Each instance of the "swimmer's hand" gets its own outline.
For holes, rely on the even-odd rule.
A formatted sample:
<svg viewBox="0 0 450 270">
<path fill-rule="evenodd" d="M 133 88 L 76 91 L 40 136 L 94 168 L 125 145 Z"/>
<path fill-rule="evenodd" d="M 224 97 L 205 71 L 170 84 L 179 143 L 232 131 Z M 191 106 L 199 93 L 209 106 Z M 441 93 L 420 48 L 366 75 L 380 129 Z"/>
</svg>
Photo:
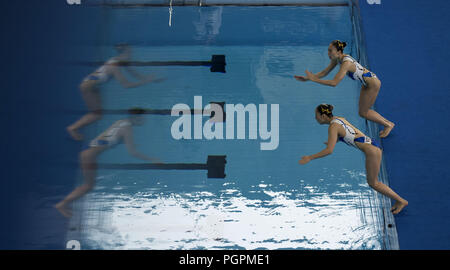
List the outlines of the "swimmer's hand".
<svg viewBox="0 0 450 270">
<path fill-rule="evenodd" d="M 294 75 L 294 78 L 299 81 L 305 82 L 309 80 L 304 76 L 300 76 Z"/>
<path fill-rule="evenodd" d="M 311 162 L 311 158 L 308 156 L 303 156 L 301 160 L 300 159 L 299 164 L 303 165 L 307 164 L 310 160 Z"/>
<path fill-rule="evenodd" d="M 306 73 L 306 77 L 308 80 L 315 81 L 318 79 L 319 79 L 316 75 L 312 73 L 307 70 L 304 72 Z"/>
</svg>

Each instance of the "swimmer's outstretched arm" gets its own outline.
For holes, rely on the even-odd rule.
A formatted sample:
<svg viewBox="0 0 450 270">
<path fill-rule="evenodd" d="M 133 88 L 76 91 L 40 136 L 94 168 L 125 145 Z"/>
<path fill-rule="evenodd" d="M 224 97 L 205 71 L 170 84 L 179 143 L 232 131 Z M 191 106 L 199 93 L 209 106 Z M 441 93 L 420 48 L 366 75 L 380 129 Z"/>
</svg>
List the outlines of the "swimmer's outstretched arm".
<svg viewBox="0 0 450 270">
<path fill-rule="evenodd" d="M 131 155 L 139 159 L 148 161 L 156 163 L 161 163 L 161 161 L 159 159 L 146 156 L 147 155 L 142 154 L 136 150 L 136 149 L 133 138 L 132 130 L 131 128 L 127 128 L 124 133 L 124 142 L 129 153 Z"/>
<path fill-rule="evenodd" d="M 127 88 L 133 88 L 138 87 L 147 83 L 151 81 L 153 78 L 144 78 L 137 82 L 131 82 L 127 79 L 126 78 L 120 70 L 119 66 L 115 66 L 113 69 L 113 74 L 115 79 L 117 79 L 122 86 L 122 87 Z"/>
<path fill-rule="evenodd" d="M 160 82 L 165 80 L 165 78 L 158 78 L 154 75 L 150 74 L 151 75 L 143 75 L 140 73 L 135 69 L 130 66 L 124 66 L 125 70 L 134 77 L 139 80 L 147 82 Z"/>
<path fill-rule="evenodd" d="M 339 71 L 332 80 L 322 80 L 317 76 L 313 74 L 307 70 L 306 71 L 307 76 L 306 76 L 308 80 L 325 85 L 334 87 L 338 85 L 340 82 L 345 76 L 349 69 L 349 68 L 352 64 L 349 62 L 344 62 L 341 66 L 340 70 Z"/>
<path fill-rule="evenodd" d="M 326 76 L 336 67 L 337 63 L 336 61 L 331 61 L 329 65 L 325 69 L 320 72 L 314 75 L 317 76 L 319 78 L 325 77 Z M 306 81 L 310 80 L 306 77 L 308 76 L 300 76 L 294 75 L 294 78 L 300 81 Z"/>
<path fill-rule="evenodd" d="M 140 73 L 135 69 L 129 66 L 123 66 L 124 69 L 130 74 L 134 77 L 139 80 L 143 80 L 147 78 L 146 77 Z"/>
<path fill-rule="evenodd" d="M 338 135 L 338 126 L 334 124 L 331 124 L 328 130 L 328 138 L 327 147 L 323 150 L 315 154 L 307 156 L 303 156 L 301 160 L 300 159 L 299 164 L 303 165 L 314 159 L 321 158 L 326 156 L 332 154 L 333 151 L 337 141 Z"/>
</svg>

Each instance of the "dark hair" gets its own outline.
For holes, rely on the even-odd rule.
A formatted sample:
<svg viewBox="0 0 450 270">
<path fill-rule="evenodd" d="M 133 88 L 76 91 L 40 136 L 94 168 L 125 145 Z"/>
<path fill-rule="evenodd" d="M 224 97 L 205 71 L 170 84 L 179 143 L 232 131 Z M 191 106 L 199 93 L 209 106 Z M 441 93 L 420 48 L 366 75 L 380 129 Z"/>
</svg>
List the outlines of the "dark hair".
<svg viewBox="0 0 450 270">
<path fill-rule="evenodd" d="M 141 108 L 139 108 L 135 107 L 137 108 L 132 108 L 128 110 L 128 113 L 131 115 L 137 115 L 144 114 L 145 112 L 145 110 Z"/>
<path fill-rule="evenodd" d="M 343 42 L 339 40 L 333 40 L 331 44 L 339 51 L 343 52 L 344 48 L 348 45 L 347 44 L 346 42 Z"/>
<path fill-rule="evenodd" d="M 321 104 L 316 107 L 316 111 L 322 115 L 324 114 L 330 117 L 334 117 L 333 116 L 332 112 L 334 107 L 332 105 L 328 104 Z"/>
</svg>

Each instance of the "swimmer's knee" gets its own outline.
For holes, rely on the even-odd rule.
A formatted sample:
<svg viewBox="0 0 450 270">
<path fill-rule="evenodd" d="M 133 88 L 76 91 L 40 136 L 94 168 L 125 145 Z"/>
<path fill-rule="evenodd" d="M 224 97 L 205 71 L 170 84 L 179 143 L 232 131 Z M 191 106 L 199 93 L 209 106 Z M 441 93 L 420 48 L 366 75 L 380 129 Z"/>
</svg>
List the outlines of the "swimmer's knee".
<svg viewBox="0 0 450 270">
<path fill-rule="evenodd" d="M 87 150 L 83 150 L 80 154 L 79 157 L 82 164 L 83 162 L 83 164 L 87 162 L 89 158 L 89 149 L 85 149 Z"/>
<path fill-rule="evenodd" d="M 92 119 L 92 121 L 96 121 L 100 120 L 103 116 L 103 113 L 101 109 L 95 109 L 91 110 L 89 114 Z"/>
<path fill-rule="evenodd" d="M 98 166 L 97 165 L 95 162 L 83 162 L 82 164 L 82 168 L 83 170 L 92 171 L 96 171 Z"/>
<path fill-rule="evenodd" d="M 370 187 L 374 189 L 377 189 L 380 185 L 381 183 L 377 180 L 373 181 L 368 181 L 369 188 Z"/>
<path fill-rule="evenodd" d="M 91 80 L 85 80 L 80 83 L 79 88 L 82 90 L 89 90 L 96 89 L 96 82 Z"/>
<path fill-rule="evenodd" d="M 91 169 L 95 169 L 94 168 L 90 168 L 94 166 L 94 161 L 92 156 L 91 149 L 85 149 L 87 150 L 83 150 L 80 154 L 80 160 L 83 165 L 87 168 Z"/>
<path fill-rule="evenodd" d="M 95 118 L 95 120 L 99 120 L 103 117 L 103 113 L 101 109 L 97 109 L 95 110 L 94 110 L 91 112 Z"/>
<path fill-rule="evenodd" d="M 89 83 L 87 82 L 82 82 L 79 86 L 79 87 L 82 92 L 86 92 L 90 90 L 90 88 L 91 88 Z"/>
<path fill-rule="evenodd" d="M 364 110 L 363 112 L 363 110 L 359 110 L 359 116 L 364 117 L 362 118 L 367 118 L 368 114 L 368 110 Z"/>
</svg>

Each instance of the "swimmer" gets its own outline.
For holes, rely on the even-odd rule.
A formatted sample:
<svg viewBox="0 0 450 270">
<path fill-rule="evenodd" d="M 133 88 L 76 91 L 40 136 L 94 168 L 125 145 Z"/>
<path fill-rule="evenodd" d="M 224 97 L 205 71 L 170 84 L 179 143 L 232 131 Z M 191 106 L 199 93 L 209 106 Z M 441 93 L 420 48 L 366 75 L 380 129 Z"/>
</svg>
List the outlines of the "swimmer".
<svg viewBox="0 0 450 270">
<path fill-rule="evenodd" d="M 133 156 L 140 159 L 156 163 L 160 162 L 158 159 L 147 156 L 138 152 L 135 148 L 133 140 L 133 126 L 142 126 L 144 120 L 142 116 L 144 110 L 135 108 L 129 110 L 130 115 L 129 118 L 116 121 L 115 123 L 102 133 L 90 143 L 89 148 L 80 153 L 80 159 L 81 167 L 84 178 L 84 184 L 77 188 L 60 202 L 55 205 L 55 207 L 60 213 L 66 217 L 70 217 L 72 214 L 68 206 L 73 201 L 81 197 L 91 190 L 92 190 L 95 184 L 97 164 L 96 163 L 97 158 L 100 154 L 118 144 L 122 141 L 124 142 L 129 153 Z"/>
<path fill-rule="evenodd" d="M 113 57 L 102 66 L 85 78 L 82 82 L 80 86 L 82 97 L 90 112 L 86 114 L 77 121 L 66 128 L 71 137 L 75 140 L 82 140 L 83 138 L 82 134 L 77 131 L 81 128 L 98 120 L 102 117 L 101 97 L 99 90 L 100 86 L 107 82 L 112 78 L 115 78 L 125 88 L 132 88 L 140 86 L 150 82 L 157 82 L 163 79 L 156 79 L 153 75 L 147 76 L 143 76 L 129 66 L 123 66 L 123 68 L 139 81 L 136 82 L 129 82 L 121 71 L 120 62 L 125 62 L 130 60 L 131 56 L 131 49 L 129 45 L 125 44 L 120 44 L 115 46 L 115 48 L 120 55 Z"/>
<path fill-rule="evenodd" d="M 349 145 L 361 150 L 365 155 L 366 173 L 367 182 L 371 188 L 384 195 L 396 201 L 395 202 L 390 211 L 394 214 L 398 214 L 402 209 L 408 205 L 408 202 L 397 194 L 389 187 L 378 180 L 378 176 L 380 169 L 382 157 L 382 151 L 379 144 L 349 123 L 345 118 L 334 116 L 332 115 L 333 106 L 328 104 L 321 104 L 316 108 L 315 117 L 319 124 L 326 124 L 330 125 L 328 129 L 328 141 L 324 144 L 328 145 L 325 149 L 313 155 L 303 156 L 299 162 L 302 166 L 303 165 L 314 159 L 321 158 L 331 154 L 338 140 L 342 141 Z"/>
<path fill-rule="evenodd" d="M 328 67 L 316 74 L 314 74 L 306 70 L 306 76 L 293 76 L 299 81 L 305 82 L 309 80 L 321 84 L 334 87 L 338 85 L 340 81 L 344 78 L 346 74 L 352 79 L 360 81 L 362 84 L 359 101 L 359 115 L 364 118 L 384 126 L 384 129 L 379 134 L 380 138 L 384 138 L 387 137 L 394 127 L 394 123 L 386 119 L 374 110 L 370 109 L 374 104 L 379 92 L 381 86 L 381 82 L 374 73 L 366 69 L 350 56 L 342 52 L 346 46 L 346 42 L 335 40 L 328 46 L 328 56 L 331 61 Z M 340 63 L 340 69 L 336 75 L 332 80 L 322 80 L 321 78 L 326 76 Z"/>
</svg>

